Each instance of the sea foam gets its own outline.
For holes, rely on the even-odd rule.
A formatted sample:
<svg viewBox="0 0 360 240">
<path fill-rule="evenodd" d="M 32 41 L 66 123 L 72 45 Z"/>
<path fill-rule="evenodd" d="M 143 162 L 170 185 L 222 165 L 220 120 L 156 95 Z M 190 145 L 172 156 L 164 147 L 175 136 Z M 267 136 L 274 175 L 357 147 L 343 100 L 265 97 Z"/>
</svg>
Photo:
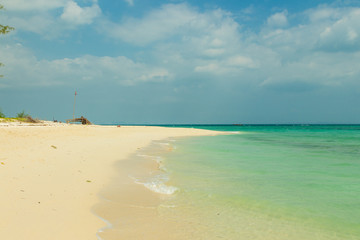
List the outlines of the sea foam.
<svg viewBox="0 0 360 240">
<path fill-rule="evenodd" d="M 178 187 L 170 186 L 166 185 L 166 182 L 169 180 L 167 175 L 166 174 L 162 174 L 153 177 L 143 182 L 136 178 L 132 177 L 135 181 L 135 183 L 140 184 L 144 186 L 150 190 L 157 193 L 169 195 L 173 194 L 180 189 L 176 188 Z"/>
<path fill-rule="evenodd" d="M 154 192 L 162 194 L 171 195 L 178 191 L 178 188 L 177 188 L 173 186 L 168 186 L 163 183 L 155 182 L 149 182 L 142 185 Z"/>
</svg>

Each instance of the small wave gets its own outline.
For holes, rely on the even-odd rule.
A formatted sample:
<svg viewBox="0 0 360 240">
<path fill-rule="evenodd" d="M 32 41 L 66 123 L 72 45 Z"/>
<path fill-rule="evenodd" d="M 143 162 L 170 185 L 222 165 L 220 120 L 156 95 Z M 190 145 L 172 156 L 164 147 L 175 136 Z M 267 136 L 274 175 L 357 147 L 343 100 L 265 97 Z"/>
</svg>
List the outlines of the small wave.
<svg viewBox="0 0 360 240">
<path fill-rule="evenodd" d="M 168 186 L 163 183 L 151 182 L 143 184 L 144 186 L 154 192 L 162 194 L 171 195 L 178 191 L 178 188 L 177 188 L 173 186 Z"/>
<path fill-rule="evenodd" d="M 159 156 L 148 155 L 142 154 L 137 154 L 138 157 L 147 158 L 153 159 L 154 160 L 159 164 L 161 164 L 163 162 L 163 158 Z"/>
<path fill-rule="evenodd" d="M 138 157 L 151 158 L 155 157 L 154 156 L 142 154 L 137 154 Z"/>
<path fill-rule="evenodd" d="M 104 222 L 105 222 L 106 226 L 105 226 L 101 228 L 97 231 L 96 236 L 98 240 L 103 240 L 105 239 L 101 238 L 99 234 L 104 232 L 105 230 L 113 228 L 113 226 L 110 222 L 110 221 L 107 220 L 94 213 L 96 216 Z"/>
<path fill-rule="evenodd" d="M 169 146 L 170 144 L 171 143 L 163 142 L 159 142 L 156 144 L 162 145 Z"/>
<path fill-rule="evenodd" d="M 166 172 L 167 170 L 163 162 L 163 158 L 159 156 L 153 158 L 156 163 L 158 164 L 158 168 L 163 171 Z"/>
<path fill-rule="evenodd" d="M 169 186 L 165 184 L 168 180 L 168 176 L 164 174 L 161 175 L 158 175 L 149 180 L 145 182 L 142 182 L 138 179 L 132 176 L 128 176 L 133 179 L 135 183 L 140 184 L 144 186 L 150 190 L 157 193 L 169 195 L 174 194 L 179 189 L 173 186 Z"/>
<path fill-rule="evenodd" d="M 178 206 L 176 205 L 168 205 L 163 204 L 159 205 L 159 207 L 166 208 L 175 208 Z"/>
<path fill-rule="evenodd" d="M 156 158 L 155 156 L 155 161 L 159 164 L 163 162 L 163 158 L 159 156 L 157 156 Z"/>
</svg>

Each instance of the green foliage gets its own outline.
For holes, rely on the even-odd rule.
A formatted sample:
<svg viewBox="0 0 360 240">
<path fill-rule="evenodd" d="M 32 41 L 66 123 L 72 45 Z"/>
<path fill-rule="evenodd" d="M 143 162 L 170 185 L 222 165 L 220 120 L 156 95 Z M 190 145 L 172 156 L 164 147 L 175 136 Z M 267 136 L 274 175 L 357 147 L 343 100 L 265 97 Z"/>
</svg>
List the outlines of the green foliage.
<svg viewBox="0 0 360 240">
<path fill-rule="evenodd" d="M 0 118 L 5 118 L 6 117 L 4 113 L 3 114 L 1 107 L 0 110 Z"/>
<path fill-rule="evenodd" d="M 5 65 L 0 62 L 0 67 L 4 66 Z M 0 75 L 0 77 L 3 77 L 3 75 Z"/>
<path fill-rule="evenodd" d="M 14 28 L 9 26 L 7 26 L 0 24 L 0 34 L 6 34 L 10 32 L 12 30 L 14 30 Z"/>
<path fill-rule="evenodd" d="M 22 112 L 18 113 L 17 112 L 16 118 L 21 119 L 29 117 L 30 115 L 25 113 L 24 109 Z"/>
<path fill-rule="evenodd" d="M 0 67 L 4 66 L 4 64 L 0 62 Z M 0 77 L 3 77 L 3 75 L 0 75 Z"/>
<path fill-rule="evenodd" d="M 9 26 L 0 24 L 0 34 L 6 34 L 13 30 L 14 30 L 14 28 Z M 0 10 L 4 9 L 3 5 L 0 5 Z"/>
<path fill-rule="evenodd" d="M 0 24 L 0 35 L 2 34 L 6 34 L 13 30 L 14 30 L 14 28 L 9 26 Z M 0 10 L 4 9 L 3 5 L 0 4 Z M 0 62 L 0 67 L 3 66 L 2 62 L 1 64 Z M 0 75 L 0 78 L 4 76 L 2 75 Z"/>
</svg>

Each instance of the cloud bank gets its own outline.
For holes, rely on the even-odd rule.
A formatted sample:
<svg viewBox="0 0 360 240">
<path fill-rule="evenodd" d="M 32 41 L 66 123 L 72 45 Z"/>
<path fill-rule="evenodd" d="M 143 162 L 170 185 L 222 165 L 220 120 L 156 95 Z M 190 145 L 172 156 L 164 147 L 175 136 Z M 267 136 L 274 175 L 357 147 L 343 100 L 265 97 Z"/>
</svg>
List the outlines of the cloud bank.
<svg viewBox="0 0 360 240">
<path fill-rule="evenodd" d="M 360 60 L 360 9 L 355 7 L 333 7 L 325 5 L 294 14 L 285 10 L 273 13 L 260 28 L 258 32 L 252 32 L 243 27 L 246 23 L 236 19 L 231 12 L 220 9 L 213 9 L 200 11 L 188 4 L 167 4 L 152 10 L 139 17 L 124 17 L 117 22 L 105 17 L 96 1 L 87 6 L 81 6 L 75 1 L 50 1 L 36 0 L 31 6 L 25 1 L 4 1 L 10 13 L 5 17 L 21 31 L 27 31 L 46 36 L 55 28 L 57 34 L 68 31 L 74 31 L 75 26 L 90 25 L 99 37 L 104 36 L 124 46 L 130 46 L 142 55 L 137 61 L 133 56 L 103 56 L 81 55 L 75 58 L 67 58 L 52 60 L 40 60 L 25 47 L 11 43 L 1 47 L 2 57 L 7 59 L 7 67 L 5 71 L 8 80 L 1 79 L 3 86 L 67 84 L 67 81 L 114 82 L 121 84 L 134 85 L 150 81 L 160 82 L 173 81 L 199 81 L 240 82 L 271 90 L 282 89 L 278 86 L 307 86 L 300 91 L 331 87 L 357 85 L 360 74 L 357 64 Z M 51 9 L 60 9 L 62 14 L 51 14 Z M 42 3 L 44 7 L 41 14 L 38 9 Z M 128 1 L 129 5 L 133 5 L 133 1 Z"/>
<path fill-rule="evenodd" d="M 53 0 L 49 1 L 45 0 L 34 0 L 30 1 L 24 0 L 4 0 L 3 3 L 7 11 L 0 18 L 0 22 L 6 22 L 8 25 L 15 26 L 17 31 L 31 32 L 37 34 L 41 37 L 50 40 L 56 40 L 61 36 L 72 30 L 76 30 L 78 26 L 93 23 L 95 19 L 101 15 L 101 10 L 96 0 L 92 0 L 91 3 L 84 6 L 80 6 L 79 3 L 72 0 Z"/>
</svg>

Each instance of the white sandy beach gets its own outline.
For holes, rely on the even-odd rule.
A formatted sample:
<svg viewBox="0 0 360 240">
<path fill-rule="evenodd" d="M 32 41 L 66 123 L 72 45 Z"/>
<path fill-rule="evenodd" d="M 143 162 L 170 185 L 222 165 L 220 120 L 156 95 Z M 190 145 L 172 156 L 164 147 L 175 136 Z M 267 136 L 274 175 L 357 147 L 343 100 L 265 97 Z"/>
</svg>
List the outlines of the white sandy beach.
<svg viewBox="0 0 360 240">
<path fill-rule="evenodd" d="M 97 239 L 96 233 L 107 225 L 93 213 L 94 206 L 100 202 L 99 194 L 119 172 L 114 168 L 115 163 L 125 159 L 137 150 L 148 145 L 153 141 L 173 137 L 212 135 L 217 134 L 211 131 L 192 129 L 149 127 L 82 126 L 78 125 L 54 124 L 50 126 L 28 126 L 4 125 L 0 127 L 0 225 L 0 234 L 2 239 L 17 240 L 46 240 L 50 239 L 83 240 Z"/>
</svg>

